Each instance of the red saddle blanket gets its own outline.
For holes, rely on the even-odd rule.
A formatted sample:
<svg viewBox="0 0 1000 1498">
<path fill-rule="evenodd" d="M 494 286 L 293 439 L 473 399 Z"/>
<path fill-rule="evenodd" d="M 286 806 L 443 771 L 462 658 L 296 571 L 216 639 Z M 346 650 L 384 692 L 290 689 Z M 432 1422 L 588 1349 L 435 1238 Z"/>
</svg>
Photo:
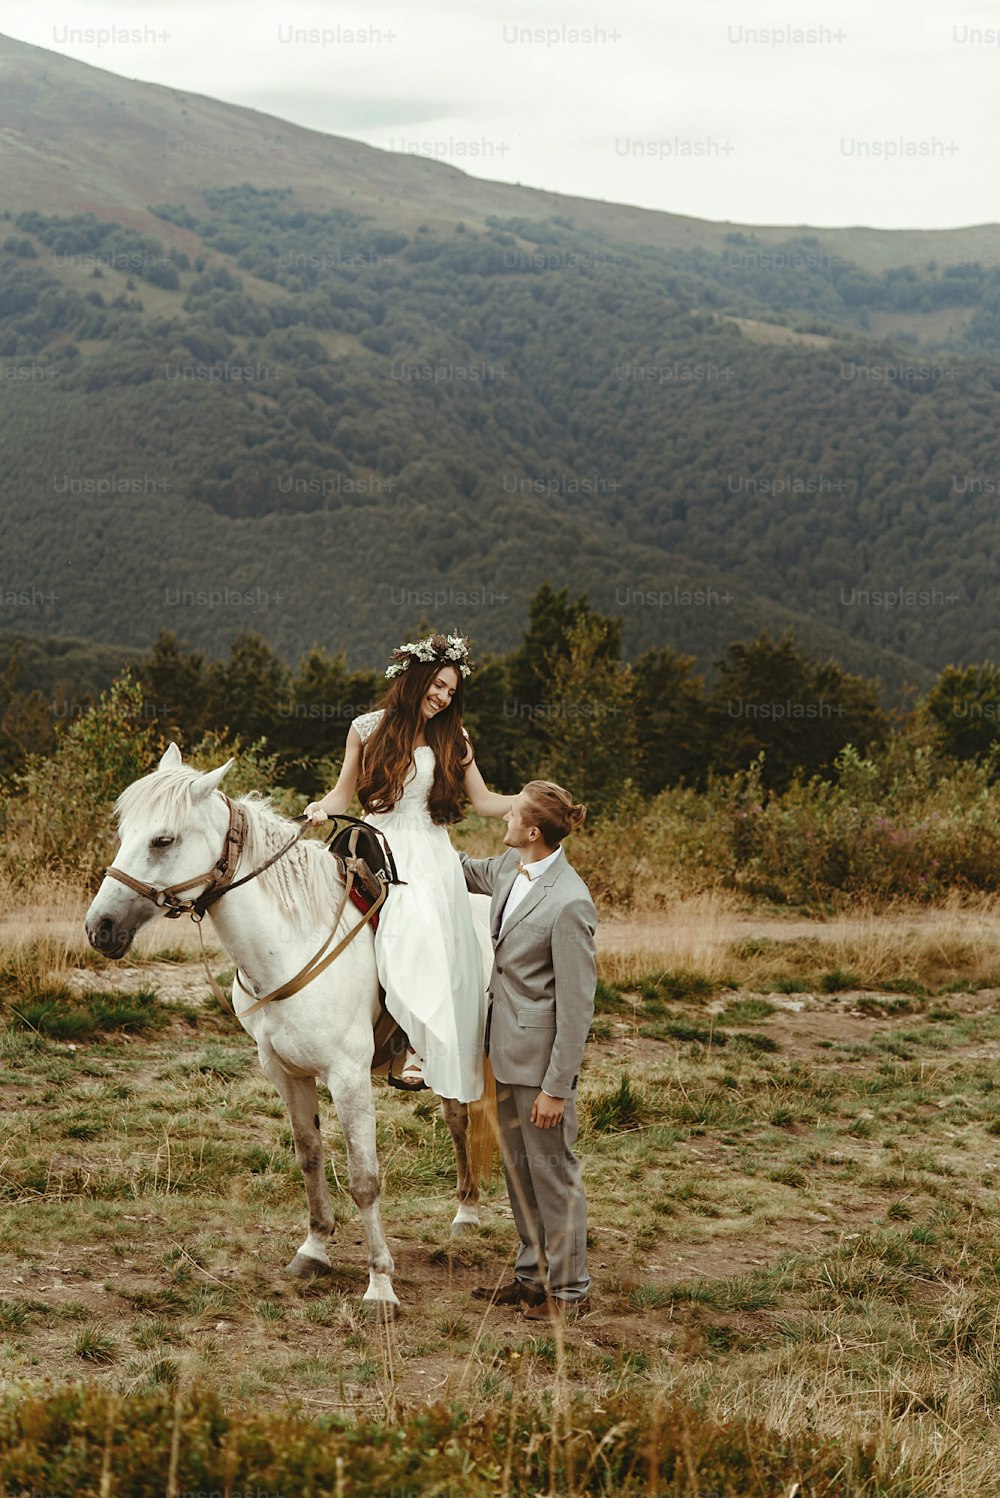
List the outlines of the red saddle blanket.
<svg viewBox="0 0 1000 1498">
<path fill-rule="evenodd" d="M 364 890 L 353 884 L 350 894 L 351 900 L 362 913 L 366 914 L 373 902 Z M 377 929 L 379 917 L 375 914 L 370 923 L 373 930 Z"/>
</svg>

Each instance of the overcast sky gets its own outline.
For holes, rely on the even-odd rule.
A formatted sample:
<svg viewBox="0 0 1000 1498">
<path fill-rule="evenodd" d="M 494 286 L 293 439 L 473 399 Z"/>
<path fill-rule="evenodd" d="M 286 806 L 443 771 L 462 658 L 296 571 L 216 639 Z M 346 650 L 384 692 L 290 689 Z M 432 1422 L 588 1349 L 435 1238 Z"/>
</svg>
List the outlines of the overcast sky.
<svg viewBox="0 0 1000 1498">
<path fill-rule="evenodd" d="M 3 7 L 0 31 L 130 77 L 161 83 L 259 109 L 306 126 L 386 148 L 432 154 L 477 176 L 713 219 L 752 223 L 948 227 L 998 221 L 1000 106 L 1000 4 L 960 0 L 954 12 L 935 0 L 851 0 L 832 6 L 811 0 L 759 3 L 755 0 L 561 0 L 366 0 L 364 5 L 305 0 L 274 7 L 263 0 L 35 0 Z M 127 40 L 108 40 L 111 27 L 133 32 Z"/>
</svg>

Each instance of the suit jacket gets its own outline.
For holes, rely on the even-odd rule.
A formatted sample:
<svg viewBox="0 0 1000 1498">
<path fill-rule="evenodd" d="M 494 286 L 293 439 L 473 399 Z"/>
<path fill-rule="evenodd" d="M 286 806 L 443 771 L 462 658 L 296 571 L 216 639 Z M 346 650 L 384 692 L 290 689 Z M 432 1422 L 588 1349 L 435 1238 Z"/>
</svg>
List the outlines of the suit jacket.
<svg viewBox="0 0 1000 1498">
<path fill-rule="evenodd" d="M 491 925 L 495 961 L 490 980 L 486 1049 L 499 1082 L 536 1086 L 556 1097 L 566 1098 L 576 1086 L 593 1013 L 596 984 L 596 911 L 587 886 L 563 855 L 535 881 L 500 932 L 500 918 L 517 873 L 518 851 L 511 849 L 494 858 L 476 859 L 460 855 L 467 885 L 472 892 L 491 895 Z"/>
</svg>

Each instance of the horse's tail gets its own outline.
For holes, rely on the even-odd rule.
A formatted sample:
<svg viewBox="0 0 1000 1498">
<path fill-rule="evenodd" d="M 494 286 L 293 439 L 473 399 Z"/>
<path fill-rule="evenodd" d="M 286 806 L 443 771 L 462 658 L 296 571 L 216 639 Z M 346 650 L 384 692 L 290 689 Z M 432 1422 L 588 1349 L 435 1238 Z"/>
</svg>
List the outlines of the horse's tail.
<svg viewBox="0 0 1000 1498">
<path fill-rule="evenodd" d="M 488 1057 L 484 1057 L 484 1087 L 481 1099 L 469 1105 L 470 1125 L 470 1163 L 473 1180 L 491 1183 L 495 1176 L 500 1157 L 498 1116 L 497 1111 L 495 1078 Z"/>
</svg>

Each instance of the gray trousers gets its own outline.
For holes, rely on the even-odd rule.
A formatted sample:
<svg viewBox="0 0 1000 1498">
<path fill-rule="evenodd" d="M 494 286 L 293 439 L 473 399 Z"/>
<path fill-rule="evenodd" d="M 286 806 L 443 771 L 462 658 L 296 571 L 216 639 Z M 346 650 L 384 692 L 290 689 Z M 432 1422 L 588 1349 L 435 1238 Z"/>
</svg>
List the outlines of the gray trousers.
<svg viewBox="0 0 1000 1498">
<path fill-rule="evenodd" d="M 564 1115 L 558 1127 L 542 1130 L 531 1123 L 530 1116 L 539 1087 L 497 1082 L 497 1105 L 501 1147 L 508 1192 L 522 1246 L 515 1263 L 515 1278 L 546 1289 L 553 1297 L 570 1301 L 588 1294 L 591 1282 L 586 1267 L 587 1210 L 580 1165 L 571 1148 L 579 1132 L 575 1093 L 566 1097 Z"/>
</svg>

